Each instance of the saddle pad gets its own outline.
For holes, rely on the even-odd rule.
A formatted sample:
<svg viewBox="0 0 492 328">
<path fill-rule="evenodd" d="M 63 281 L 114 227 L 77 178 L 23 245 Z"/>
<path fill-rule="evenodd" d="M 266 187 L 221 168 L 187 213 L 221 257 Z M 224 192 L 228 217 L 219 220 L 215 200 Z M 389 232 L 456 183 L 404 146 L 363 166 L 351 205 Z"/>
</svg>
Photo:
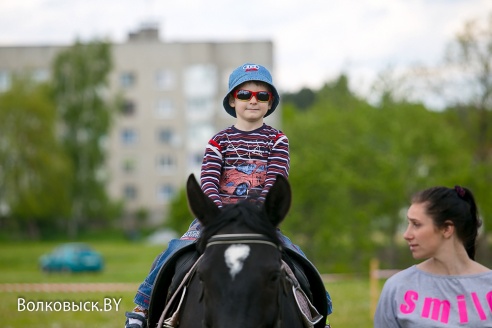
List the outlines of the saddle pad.
<svg viewBox="0 0 492 328">
<path fill-rule="evenodd" d="M 198 252 L 196 250 L 195 244 L 190 244 L 176 251 L 163 265 L 160 269 L 158 274 L 155 280 L 150 299 L 148 321 L 148 327 L 155 327 L 165 307 L 167 301 L 172 295 L 174 291 L 173 289 L 177 288 L 183 277 L 188 272 L 190 267 L 195 263 L 199 256 Z"/>
<path fill-rule="evenodd" d="M 294 283 L 293 283 L 292 287 L 293 295 L 296 301 L 298 307 L 302 315 L 305 328 L 313 328 L 315 324 L 319 322 L 323 317 L 316 309 L 311 303 L 308 297 L 299 285 L 295 275 L 289 266 L 283 261 L 282 269 L 283 269 Z"/>
<path fill-rule="evenodd" d="M 324 328 L 325 324 L 328 314 L 328 310 L 329 306 L 326 293 L 326 289 L 322 280 L 321 276 L 314 265 L 306 258 L 292 250 L 288 248 L 283 249 L 287 253 L 291 260 L 296 262 L 299 264 L 308 280 L 310 286 L 310 290 L 312 294 L 312 303 L 320 315 L 324 318 L 318 322 L 314 326 L 314 328 Z"/>
</svg>

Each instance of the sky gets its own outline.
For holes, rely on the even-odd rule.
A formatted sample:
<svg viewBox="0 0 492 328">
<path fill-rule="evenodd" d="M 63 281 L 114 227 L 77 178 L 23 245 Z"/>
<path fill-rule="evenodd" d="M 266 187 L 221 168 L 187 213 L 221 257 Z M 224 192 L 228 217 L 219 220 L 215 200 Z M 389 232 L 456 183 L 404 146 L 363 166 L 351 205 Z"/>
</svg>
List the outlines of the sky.
<svg viewBox="0 0 492 328">
<path fill-rule="evenodd" d="M 144 23 L 151 22 L 159 26 L 161 39 L 165 42 L 272 40 L 274 45 L 274 66 L 272 70 L 275 85 L 282 92 L 294 92 L 304 87 L 316 89 L 344 73 L 348 75 L 354 88 L 366 89 L 381 72 L 389 68 L 403 68 L 418 65 L 432 66 L 442 61 L 446 47 L 461 29 L 466 21 L 473 19 L 484 20 L 492 11 L 492 0 L 252 0 L 244 2 L 221 0 L 181 0 L 175 1 L 151 0 L 0 0 L 0 46 L 31 45 L 61 45 L 73 43 L 77 38 L 84 41 L 96 38 L 108 38 L 113 42 L 120 43 L 126 41 L 128 33 L 135 31 Z"/>
</svg>

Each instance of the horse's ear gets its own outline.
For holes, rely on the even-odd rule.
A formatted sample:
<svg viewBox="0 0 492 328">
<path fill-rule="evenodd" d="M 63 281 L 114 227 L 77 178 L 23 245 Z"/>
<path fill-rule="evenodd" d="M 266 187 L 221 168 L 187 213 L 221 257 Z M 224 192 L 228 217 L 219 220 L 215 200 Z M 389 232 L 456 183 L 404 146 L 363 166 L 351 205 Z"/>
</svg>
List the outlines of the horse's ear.
<svg viewBox="0 0 492 328">
<path fill-rule="evenodd" d="M 276 180 L 268 192 L 264 204 L 264 208 L 268 216 L 271 220 L 274 226 L 278 226 L 283 220 L 287 214 L 290 208 L 291 204 L 291 190 L 290 185 L 287 178 L 281 175 L 277 175 Z"/>
<path fill-rule="evenodd" d="M 208 224 L 209 218 L 214 217 L 219 214 L 220 210 L 215 204 L 208 196 L 204 194 L 194 175 L 190 174 L 187 181 L 187 193 L 188 205 L 190 210 L 200 222 L 204 225 Z"/>
</svg>

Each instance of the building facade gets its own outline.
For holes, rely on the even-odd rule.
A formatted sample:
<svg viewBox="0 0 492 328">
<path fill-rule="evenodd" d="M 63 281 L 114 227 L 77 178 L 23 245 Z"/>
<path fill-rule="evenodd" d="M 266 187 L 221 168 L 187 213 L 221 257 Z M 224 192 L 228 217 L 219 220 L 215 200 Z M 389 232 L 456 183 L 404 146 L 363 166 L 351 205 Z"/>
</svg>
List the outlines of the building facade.
<svg viewBox="0 0 492 328">
<path fill-rule="evenodd" d="M 126 216 L 133 217 L 137 211 L 144 210 L 148 215 L 148 224 L 155 225 L 165 221 L 169 202 L 185 185 L 186 178 L 193 172 L 198 178 L 206 144 L 213 134 L 235 122 L 223 109 L 222 101 L 228 88 L 228 76 L 233 69 L 246 62 L 260 63 L 269 68 L 273 68 L 273 44 L 269 41 L 213 42 L 164 42 L 160 40 L 158 28 L 148 26 L 130 34 L 126 42 L 112 45 L 113 59 L 113 70 L 110 76 L 110 94 L 120 96 L 123 100 L 123 105 L 116 117 L 106 144 L 108 153 L 107 159 L 108 193 L 114 200 L 124 200 Z M 49 79 L 52 60 L 65 46 L 0 46 L 0 92 L 8 89 L 12 75 L 21 71 L 30 71 L 34 79 L 41 81 Z M 267 124 L 279 126 L 279 109 L 267 118 Z"/>
</svg>

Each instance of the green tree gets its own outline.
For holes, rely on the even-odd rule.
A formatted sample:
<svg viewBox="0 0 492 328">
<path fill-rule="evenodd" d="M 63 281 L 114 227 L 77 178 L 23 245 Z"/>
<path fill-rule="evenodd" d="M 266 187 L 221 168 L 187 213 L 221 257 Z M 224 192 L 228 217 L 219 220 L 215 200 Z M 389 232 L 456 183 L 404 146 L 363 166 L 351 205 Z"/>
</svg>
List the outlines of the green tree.
<svg viewBox="0 0 492 328">
<path fill-rule="evenodd" d="M 188 204 L 185 188 L 182 188 L 170 204 L 169 215 L 165 225 L 179 234 L 183 234 L 187 231 L 189 226 L 194 219 L 193 215 L 190 211 Z"/>
<path fill-rule="evenodd" d="M 109 131 L 112 114 L 111 104 L 106 97 L 108 82 L 108 76 L 112 67 L 111 47 L 109 43 L 98 41 L 83 43 L 77 41 L 74 45 L 59 53 L 53 64 L 53 80 L 54 94 L 61 122 L 61 139 L 65 150 L 71 160 L 74 170 L 74 177 L 70 195 L 72 206 L 71 219 L 68 226 L 69 236 L 74 237 L 78 234 L 79 229 L 86 226 L 91 222 L 101 222 L 115 214 L 115 207 L 110 202 L 106 193 L 103 169 L 105 162 L 105 151 L 103 143 Z"/>
<path fill-rule="evenodd" d="M 308 255 L 323 272 L 367 271 L 369 259 L 381 248 L 389 250 L 384 259 L 393 266 L 401 255 L 397 253 L 396 240 L 402 240 L 398 235 L 404 220 L 401 213 L 408 204 L 411 193 L 428 185 L 463 180 L 467 173 L 462 164 L 470 161 L 467 151 L 461 149 L 458 141 L 464 134 L 449 126 L 442 113 L 430 112 L 421 105 L 394 101 L 389 97 L 377 108 L 352 93 L 348 86 L 348 78 L 342 75 L 338 80 L 328 84 L 319 91 L 316 97 L 317 101 L 308 111 L 297 111 L 292 107 L 286 107 L 285 131 L 290 140 L 291 165 L 290 176 L 294 197 L 291 213 L 282 228 Z"/>
<path fill-rule="evenodd" d="M 483 218 L 488 219 L 492 214 L 492 204 L 488 198 L 492 181 L 492 125 L 492 13 L 483 21 L 476 19 L 466 21 L 450 42 L 445 52 L 444 60 L 440 64 L 433 67 L 416 67 L 397 77 L 394 72 L 385 72 L 377 83 L 375 92 L 381 95 L 381 99 L 388 97 L 395 99 L 401 99 L 408 98 L 425 100 L 428 105 L 433 105 L 443 111 L 442 115 L 449 126 L 454 128 L 456 134 L 463 136 L 457 143 L 458 148 L 453 153 L 457 153 L 463 150 L 467 153 L 473 153 L 473 159 L 459 162 L 460 166 L 468 172 L 468 179 L 459 179 L 464 185 L 471 188 L 474 192 Z M 477 252 L 477 259 L 485 263 L 490 263 L 491 244 L 487 242 L 490 238 L 489 225 L 484 224 Z M 451 187 L 453 183 L 458 181 L 450 181 Z"/>
<path fill-rule="evenodd" d="M 447 72 L 454 72 L 447 75 L 446 86 L 454 92 L 457 97 L 452 97 L 449 103 L 448 117 L 453 121 L 458 129 L 466 131 L 470 141 L 469 147 L 474 151 L 474 160 L 470 167 L 475 173 L 475 179 L 471 180 L 468 185 L 475 193 L 483 218 L 490 218 L 492 214 L 492 204 L 488 198 L 492 181 L 492 88 L 492 12 L 486 21 L 470 20 L 465 22 L 462 28 L 456 35 L 448 47 L 445 60 L 445 68 Z M 490 259 L 491 246 L 486 244 L 489 231 L 488 226 L 484 225 L 483 233 L 485 237 L 480 239 L 481 245 L 477 248 L 478 255 L 482 260 Z"/>
<path fill-rule="evenodd" d="M 282 95 L 282 101 L 284 105 L 288 103 L 292 103 L 296 108 L 304 110 L 312 106 L 313 103 L 315 102 L 316 94 L 314 91 L 308 88 L 302 88 L 301 90 L 295 93 L 287 93 Z"/>
<path fill-rule="evenodd" d="M 67 197 L 71 178 L 71 166 L 60 145 L 57 141 L 55 133 L 56 121 L 56 109 L 46 85 L 36 84 L 24 77 L 18 77 L 13 80 L 12 89 L 0 95 L 0 203 L 3 209 L 2 215 L 8 219 L 7 226 L 1 229 L 11 234 L 16 230 L 27 233 L 30 238 L 40 238 L 43 232 L 50 233 L 55 230 L 57 221 L 68 215 L 69 209 L 69 201 Z"/>
</svg>

